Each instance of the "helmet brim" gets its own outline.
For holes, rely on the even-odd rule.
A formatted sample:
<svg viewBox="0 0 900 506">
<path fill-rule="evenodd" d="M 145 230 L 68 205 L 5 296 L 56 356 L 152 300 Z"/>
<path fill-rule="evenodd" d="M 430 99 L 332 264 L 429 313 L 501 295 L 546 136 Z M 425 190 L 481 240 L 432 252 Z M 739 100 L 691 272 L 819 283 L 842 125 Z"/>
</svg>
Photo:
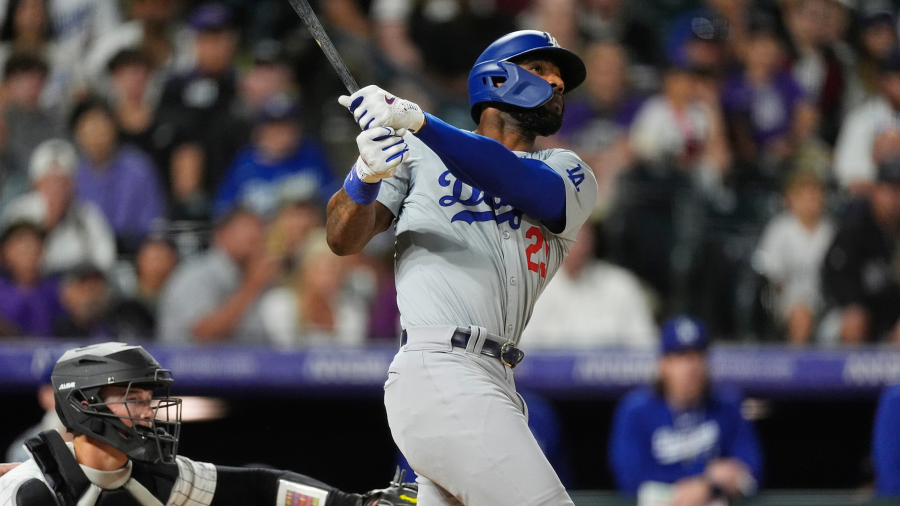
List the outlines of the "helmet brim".
<svg viewBox="0 0 900 506">
<path fill-rule="evenodd" d="M 563 81 L 565 88 L 565 93 L 572 91 L 583 83 L 586 78 L 586 68 L 584 63 L 578 55 L 567 49 L 559 47 L 544 47 L 530 50 L 517 54 L 506 59 L 506 60 L 514 63 L 528 59 L 535 59 L 546 60 L 554 63 L 560 70 L 560 76 Z"/>
</svg>

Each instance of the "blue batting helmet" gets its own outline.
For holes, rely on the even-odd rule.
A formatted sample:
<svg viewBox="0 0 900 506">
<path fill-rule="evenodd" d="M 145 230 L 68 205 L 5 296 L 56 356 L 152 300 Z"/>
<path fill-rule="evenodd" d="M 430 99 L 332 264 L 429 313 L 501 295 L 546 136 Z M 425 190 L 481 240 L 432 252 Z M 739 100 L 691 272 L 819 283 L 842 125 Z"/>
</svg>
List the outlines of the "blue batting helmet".
<svg viewBox="0 0 900 506">
<path fill-rule="evenodd" d="M 585 80 L 586 70 L 584 63 L 575 53 L 561 47 L 549 33 L 532 30 L 521 30 L 506 35 L 493 42 L 480 56 L 469 74 L 468 87 L 470 106 L 473 119 L 478 124 L 480 120 L 480 110 L 476 105 L 489 102 L 500 102 L 524 108 L 537 108 L 552 98 L 553 91 L 552 86 L 546 81 L 509 61 L 527 55 L 551 61 L 559 67 L 566 92 L 573 90 Z"/>
</svg>

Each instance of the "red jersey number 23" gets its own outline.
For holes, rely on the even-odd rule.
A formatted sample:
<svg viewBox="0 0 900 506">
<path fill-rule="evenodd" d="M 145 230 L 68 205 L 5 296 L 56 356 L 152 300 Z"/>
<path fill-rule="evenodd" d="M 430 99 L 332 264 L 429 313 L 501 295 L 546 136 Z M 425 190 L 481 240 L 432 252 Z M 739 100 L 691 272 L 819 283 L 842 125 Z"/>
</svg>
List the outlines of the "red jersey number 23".
<svg viewBox="0 0 900 506">
<path fill-rule="evenodd" d="M 526 257 L 529 270 L 540 274 L 542 278 L 546 278 L 546 272 L 547 268 L 546 264 L 541 257 L 540 253 L 543 248 L 544 252 L 543 258 L 548 258 L 550 253 L 550 244 L 546 242 L 539 228 L 534 226 L 526 231 L 526 239 L 530 240 L 535 238 L 535 242 L 529 245 L 526 249 Z M 536 262 L 533 258 L 536 253 L 538 257 Z"/>
</svg>

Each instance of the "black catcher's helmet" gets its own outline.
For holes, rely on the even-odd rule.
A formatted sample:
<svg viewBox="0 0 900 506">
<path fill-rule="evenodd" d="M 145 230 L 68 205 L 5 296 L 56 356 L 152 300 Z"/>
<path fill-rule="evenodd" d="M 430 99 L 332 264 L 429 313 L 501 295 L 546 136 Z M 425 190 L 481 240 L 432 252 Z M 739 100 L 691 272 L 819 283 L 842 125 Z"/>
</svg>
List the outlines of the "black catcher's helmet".
<svg viewBox="0 0 900 506">
<path fill-rule="evenodd" d="M 181 421 L 181 399 L 169 397 L 169 387 L 173 381 L 171 372 L 161 367 L 152 356 L 139 346 L 131 346 L 121 343 L 112 342 L 87 346 L 67 351 L 57 362 L 50 378 L 55 392 L 56 410 L 62 422 L 69 431 L 87 435 L 122 451 L 132 459 L 149 462 L 173 463 L 176 455 Z M 126 388 L 125 400 L 121 402 L 126 408 L 127 416 L 114 415 L 100 391 L 107 386 L 118 386 Z M 138 417 L 133 404 L 147 400 L 128 400 L 131 389 L 146 389 L 154 392 L 150 404 L 154 416 L 149 420 Z"/>
</svg>

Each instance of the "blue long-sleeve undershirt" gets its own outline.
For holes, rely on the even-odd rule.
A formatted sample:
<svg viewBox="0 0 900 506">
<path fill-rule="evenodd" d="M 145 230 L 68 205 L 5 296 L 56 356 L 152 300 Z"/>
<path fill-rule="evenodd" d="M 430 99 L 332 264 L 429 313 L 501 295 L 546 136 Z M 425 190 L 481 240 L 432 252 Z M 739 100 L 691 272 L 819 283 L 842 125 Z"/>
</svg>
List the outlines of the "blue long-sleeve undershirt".
<svg viewBox="0 0 900 506">
<path fill-rule="evenodd" d="M 452 174 L 464 183 L 502 200 L 531 217 L 559 228 L 563 228 L 565 217 L 565 184 L 561 176 L 541 160 L 518 157 L 510 150 L 495 140 L 458 129 L 425 112 L 427 124 L 415 135 L 439 156 Z"/>
</svg>

